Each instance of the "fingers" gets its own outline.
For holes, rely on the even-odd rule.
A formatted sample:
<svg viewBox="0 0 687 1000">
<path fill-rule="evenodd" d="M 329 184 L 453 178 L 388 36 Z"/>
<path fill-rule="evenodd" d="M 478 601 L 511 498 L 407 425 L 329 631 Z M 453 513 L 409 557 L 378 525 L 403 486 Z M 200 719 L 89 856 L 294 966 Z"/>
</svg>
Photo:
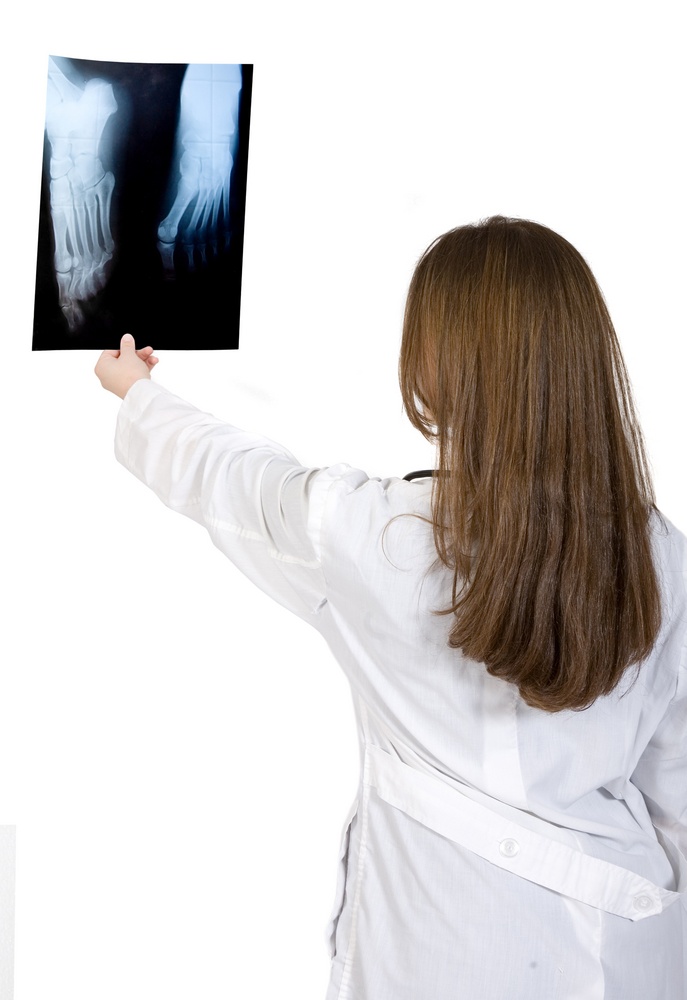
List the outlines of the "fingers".
<svg viewBox="0 0 687 1000">
<path fill-rule="evenodd" d="M 136 353 L 141 360 L 145 361 L 150 371 L 158 362 L 159 358 L 153 356 L 153 347 L 147 345 L 147 347 L 137 350 Z"/>
<path fill-rule="evenodd" d="M 132 335 L 127 333 L 121 337 L 120 348 L 122 350 L 127 350 L 135 349 L 135 341 Z M 153 353 L 154 349 L 151 345 L 146 347 L 136 350 L 136 354 L 143 360 L 148 360 Z M 158 358 L 154 360 L 157 362 Z"/>
<path fill-rule="evenodd" d="M 109 349 L 102 351 L 100 357 L 108 356 L 114 358 L 119 358 L 123 350 L 129 350 L 131 345 L 136 345 L 130 334 L 126 334 L 122 337 L 121 344 L 121 349 Z M 149 360 L 153 363 L 157 363 L 158 358 L 151 358 L 155 349 L 151 345 L 146 347 L 136 350 L 136 354 L 143 360 Z"/>
</svg>

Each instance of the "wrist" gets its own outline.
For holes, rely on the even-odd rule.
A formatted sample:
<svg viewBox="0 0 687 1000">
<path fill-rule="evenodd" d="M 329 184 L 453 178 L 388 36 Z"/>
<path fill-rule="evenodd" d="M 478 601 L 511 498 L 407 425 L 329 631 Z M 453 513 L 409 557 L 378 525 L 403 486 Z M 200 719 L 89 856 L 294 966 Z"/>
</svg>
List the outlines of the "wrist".
<svg viewBox="0 0 687 1000">
<path fill-rule="evenodd" d="M 143 380 L 150 380 L 150 374 L 141 374 L 143 375 L 138 375 L 132 378 L 128 378 L 115 388 L 112 390 L 123 400 L 133 385 L 137 382 Z"/>
</svg>

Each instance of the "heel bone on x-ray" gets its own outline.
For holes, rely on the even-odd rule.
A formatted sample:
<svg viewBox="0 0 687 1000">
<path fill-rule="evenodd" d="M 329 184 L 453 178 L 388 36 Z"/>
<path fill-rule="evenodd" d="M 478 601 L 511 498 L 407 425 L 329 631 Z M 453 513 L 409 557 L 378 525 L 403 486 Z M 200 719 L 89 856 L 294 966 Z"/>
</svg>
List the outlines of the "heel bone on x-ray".
<svg viewBox="0 0 687 1000">
<path fill-rule="evenodd" d="M 33 350 L 115 346 L 122 332 L 145 328 L 145 339 L 160 348 L 237 348 L 252 66 L 201 64 L 127 64 L 49 57 L 44 166 L 34 321 Z"/>
</svg>

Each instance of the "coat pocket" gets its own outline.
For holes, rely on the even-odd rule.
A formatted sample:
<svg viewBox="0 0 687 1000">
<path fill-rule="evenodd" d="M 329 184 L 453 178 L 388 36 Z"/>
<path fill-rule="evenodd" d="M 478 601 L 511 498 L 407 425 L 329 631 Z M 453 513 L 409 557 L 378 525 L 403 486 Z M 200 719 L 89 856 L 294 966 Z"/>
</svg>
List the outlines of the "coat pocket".
<svg viewBox="0 0 687 1000">
<path fill-rule="evenodd" d="M 341 839 L 337 868 L 336 889 L 334 904 L 325 932 L 325 937 L 330 958 L 334 958 L 336 954 L 336 932 L 338 923 L 343 907 L 345 897 L 348 867 L 351 828 L 356 815 L 358 804 L 356 800 L 353 804 L 346 819 Z"/>
</svg>

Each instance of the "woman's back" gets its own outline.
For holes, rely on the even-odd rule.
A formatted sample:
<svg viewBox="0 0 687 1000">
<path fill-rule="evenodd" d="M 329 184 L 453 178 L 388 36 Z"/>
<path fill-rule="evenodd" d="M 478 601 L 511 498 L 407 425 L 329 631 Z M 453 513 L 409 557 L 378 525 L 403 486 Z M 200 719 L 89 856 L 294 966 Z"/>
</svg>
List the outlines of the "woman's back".
<svg viewBox="0 0 687 1000">
<path fill-rule="evenodd" d="M 336 931 L 331 996 L 390 999 L 605 997 L 609 1000 L 681 996 L 684 929 L 680 903 L 649 919 L 635 920 L 661 908 L 660 895 L 630 872 L 663 889 L 675 890 L 675 873 L 654 831 L 647 800 L 657 816 L 683 806 L 687 780 L 684 756 L 681 775 L 653 767 L 657 758 L 685 755 L 687 596 L 685 589 L 687 541 L 671 524 L 654 518 L 653 538 L 664 598 L 664 623 L 659 641 L 633 686 L 631 672 L 618 688 L 586 710 L 547 714 L 524 703 L 515 686 L 489 675 L 482 665 L 460 657 L 445 644 L 449 623 L 432 612 L 450 596 L 451 574 L 433 559 L 432 526 L 407 512 L 428 513 L 429 486 L 367 479 L 351 469 L 330 489 L 320 542 L 329 598 L 320 625 L 353 688 L 364 769 L 351 841 L 342 911 Z M 593 864 L 584 870 L 591 857 L 618 869 Z"/>
</svg>

